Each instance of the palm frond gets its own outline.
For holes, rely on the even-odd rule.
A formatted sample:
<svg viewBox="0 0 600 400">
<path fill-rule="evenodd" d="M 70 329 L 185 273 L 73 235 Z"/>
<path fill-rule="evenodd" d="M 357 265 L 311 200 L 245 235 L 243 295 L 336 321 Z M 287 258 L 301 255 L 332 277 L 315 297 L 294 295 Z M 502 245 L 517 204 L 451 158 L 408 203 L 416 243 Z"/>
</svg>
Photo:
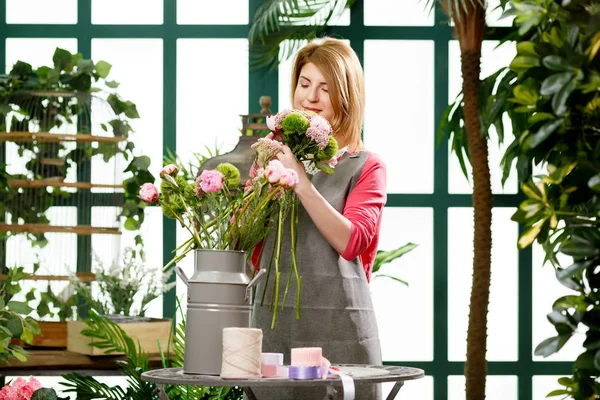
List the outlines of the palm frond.
<svg viewBox="0 0 600 400">
<path fill-rule="evenodd" d="M 450 19 L 455 21 L 455 23 L 461 21 L 461 14 L 468 14 L 471 9 L 477 6 L 485 7 L 487 1 L 483 0 L 425 0 L 427 6 L 433 11 L 437 2 L 440 4 Z M 508 0 L 500 0 L 501 2 L 500 6 L 504 8 Z"/>
<path fill-rule="evenodd" d="M 111 400 L 122 400 L 127 398 L 126 392 L 119 386 L 115 386 L 111 387 L 98 381 L 94 378 L 89 376 L 83 376 L 74 372 L 61 377 L 67 381 L 59 383 L 67 388 L 64 392 L 71 392 L 77 394 L 77 399 L 86 400 L 98 399 Z"/>
<path fill-rule="evenodd" d="M 125 332 L 120 326 L 109 319 L 101 316 L 92 309 L 89 314 L 89 319 L 84 320 L 90 329 L 84 330 L 81 333 L 85 336 L 97 339 L 90 345 L 104 350 L 106 354 L 117 353 L 125 353 L 128 359 L 137 367 L 147 367 L 148 363 L 148 355 L 143 353 L 139 344 L 136 344 Z"/>
<path fill-rule="evenodd" d="M 332 18 L 340 15 L 344 9 L 351 6 L 354 1 L 344 0 L 265 0 L 257 7 L 249 33 L 249 39 L 251 58 L 251 68 L 275 67 L 281 61 L 289 59 L 301 46 L 304 40 L 314 37 L 323 30 Z M 281 44 L 289 43 L 282 50 Z"/>
</svg>

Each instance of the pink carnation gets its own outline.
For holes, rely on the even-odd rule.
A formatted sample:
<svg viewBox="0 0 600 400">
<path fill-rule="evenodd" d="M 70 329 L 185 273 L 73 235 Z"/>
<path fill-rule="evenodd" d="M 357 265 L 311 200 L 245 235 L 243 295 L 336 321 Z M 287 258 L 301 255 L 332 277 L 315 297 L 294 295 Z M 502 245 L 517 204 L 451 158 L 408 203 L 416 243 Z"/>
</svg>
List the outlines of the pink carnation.
<svg viewBox="0 0 600 400">
<path fill-rule="evenodd" d="M 159 174 L 162 179 L 165 175 L 173 176 L 177 174 L 178 170 L 177 166 L 173 164 L 166 165 L 168 166 L 163 167 Z"/>
<path fill-rule="evenodd" d="M 200 176 L 200 186 L 203 192 L 208 193 L 214 193 L 220 191 L 223 187 L 223 174 L 216 170 L 204 170 Z"/>
<path fill-rule="evenodd" d="M 299 183 L 299 179 L 298 175 L 295 170 L 287 168 L 283 171 L 283 172 L 280 177 L 279 183 L 283 186 L 288 189 L 292 189 L 293 188 Z"/>
<path fill-rule="evenodd" d="M 139 196 L 142 200 L 148 203 L 154 203 L 158 201 L 159 200 L 159 196 L 158 189 L 151 183 L 145 183 L 140 187 Z"/>
<path fill-rule="evenodd" d="M 280 179 L 285 170 L 285 168 L 282 163 L 278 160 L 271 160 L 265 169 L 264 174 L 267 180 L 272 184 L 278 183 Z"/>
<path fill-rule="evenodd" d="M 323 131 L 328 135 L 331 133 L 331 127 L 329 123 L 326 119 L 318 115 L 310 119 L 310 127 L 313 128 Z"/>
</svg>

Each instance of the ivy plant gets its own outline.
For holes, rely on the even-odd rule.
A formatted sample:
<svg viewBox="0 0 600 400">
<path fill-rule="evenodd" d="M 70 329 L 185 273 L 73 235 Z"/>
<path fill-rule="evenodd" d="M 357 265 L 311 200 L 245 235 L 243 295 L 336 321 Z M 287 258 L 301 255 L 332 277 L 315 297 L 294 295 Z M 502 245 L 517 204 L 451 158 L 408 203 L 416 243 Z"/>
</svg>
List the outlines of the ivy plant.
<svg viewBox="0 0 600 400">
<path fill-rule="evenodd" d="M 14 221 L 47 224 L 46 210 L 57 203 L 57 197 L 67 197 L 71 194 L 58 188 L 11 188 L 6 181 L 10 179 L 44 179 L 66 176 L 68 169 L 89 161 L 94 156 L 101 155 L 105 163 L 120 154 L 129 163 L 125 171 L 129 176 L 124 182 L 124 204 L 121 216 L 125 218 L 125 229 L 137 230 L 143 221 L 144 207 L 136 196 L 141 184 L 154 181 L 154 177 L 148 170 L 150 159 L 144 156 L 134 156 L 135 146 L 129 135 L 133 132 L 131 121 L 139 117 L 136 105 L 131 101 L 122 99 L 116 91 L 120 83 L 108 78 L 112 65 L 105 61 L 96 62 L 58 47 L 52 57 L 53 65 L 34 68 L 27 62 L 17 61 L 9 73 L 0 75 L 0 132 L 29 132 L 31 126 L 40 132 L 50 132 L 64 129 L 65 124 L 78 124 L 78 133 L 91 134 L 89 121 L 82 124 L 83 115 L 91 116 L 91 99 L 104 98 L 113 114 L 107 121 L 95 121 L 105 132 L 124 139 L 122 143 L 106 143 L 100 142 L 93 146 L 66 147 L 63 143 L 49 143 L 17 142 L 19 156 L 27 154 L 30 161 L 26 164 L 27 174 L 8 174 L 4 164 L 0 164 L 0 204 L 4 213 L 10 213 Z M 64 166 L 42 165 L 42 158 L 61 158 L 65 160 Z M 47 242 L 43 234 L 29 234 L 29 239 L 36 245 L 43 247 Z"/>
</svg>

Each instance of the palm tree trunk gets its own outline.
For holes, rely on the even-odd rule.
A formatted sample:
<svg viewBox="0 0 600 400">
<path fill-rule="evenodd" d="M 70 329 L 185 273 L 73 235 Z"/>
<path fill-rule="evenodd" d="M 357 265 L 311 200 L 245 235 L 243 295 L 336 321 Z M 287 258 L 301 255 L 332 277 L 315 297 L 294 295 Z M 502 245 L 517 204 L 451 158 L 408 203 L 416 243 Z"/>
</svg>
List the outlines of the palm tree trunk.
<svg viewBox="0 0 600 400">
<path fill-rule="evenodd" d="M 481 128 L 478 109 L 478 94 L 481 53 L 479 49 L 463 49 L 461 56 L 461 66 L 463 77 L 464 109 L 464 118 L 473 178 L 473 193 L 472 200 L 474 211 L 474 251 L 472 285 L 467 341 L 467 353 L 465 366 L 466 388 L 466 399 L 471 400 L 485 400 L 485 391 L 487 370 L 486 351 L 487 329 L 487 319 L 491 273 L 491 245 L 492 197 L 488 159 L 487 137 L 481 135 Z"/>
</svg>

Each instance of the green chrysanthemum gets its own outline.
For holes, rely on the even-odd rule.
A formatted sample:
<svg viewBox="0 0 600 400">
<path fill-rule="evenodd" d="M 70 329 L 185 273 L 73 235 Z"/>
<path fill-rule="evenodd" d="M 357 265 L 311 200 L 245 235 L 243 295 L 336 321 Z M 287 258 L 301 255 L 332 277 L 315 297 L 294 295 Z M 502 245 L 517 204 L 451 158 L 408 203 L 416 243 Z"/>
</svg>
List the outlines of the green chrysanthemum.
<svg viewBox="0 0 600 400">
<path fill-rule="evenodd" d="M 220 163 L 215 169 L 223 175 L 225 183 L 229 188 L 234 188 L 240 184 L 240 173 L 238 169 L 233 164 L 229 163 Z"/>
<path fill-rule="evenodd" d="M 329 138 L 329 142 L 326 148 L 317 152 L 317 156 L 316 157 L 318 161 L 324 161 L 329 160 L 335 156 L 338 150 L 338 145 L 337 141 L 334 137 L 330 136 Z"/>
<path fill-rule="evenodd" d="M 299 134 L 303 133 L 307 130 L 310 125 L 309 121 L 306 117 L 301 114 L 297 112 L 292 112 L 286 116 L 283 120 L 281 124 L 282 128 L 285 132 L 293 132 Z"/>
</svg>

